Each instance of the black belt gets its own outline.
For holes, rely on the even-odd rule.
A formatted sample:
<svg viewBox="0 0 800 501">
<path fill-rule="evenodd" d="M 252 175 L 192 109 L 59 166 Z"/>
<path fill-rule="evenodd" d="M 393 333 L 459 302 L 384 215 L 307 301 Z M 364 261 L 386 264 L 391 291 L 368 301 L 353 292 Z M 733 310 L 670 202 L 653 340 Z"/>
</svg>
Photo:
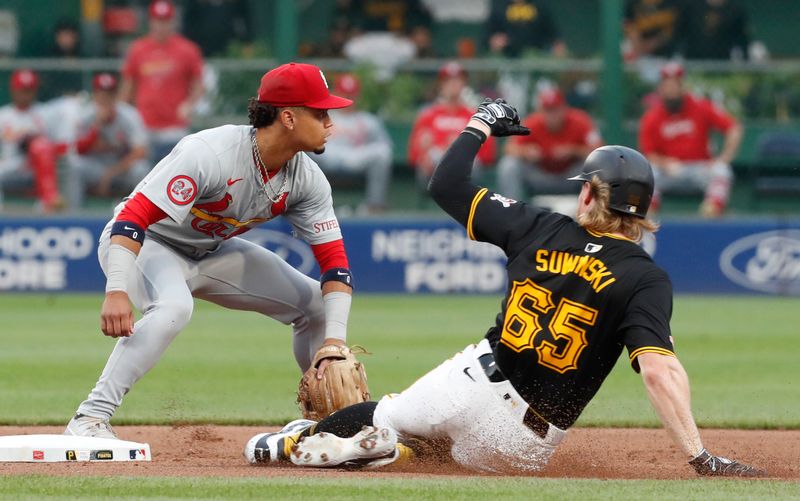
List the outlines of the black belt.
<svg viewBox="0 0 800 501">
<path fill-rule="evenodd" d="M 545 438 L 548 432 L 550 424 L 535 411 L 529 405 L 523 418 L 523 424 L 533 431 L 537 435 L 541 438 Z M 496 383 L 506 381 L 507 377 L 502 372 L 496 362 L 492 352 L 477 357 L 479 362 L 490 382 Z M 505 399 L 511 398 L 508 394 Z"/>
</svg>

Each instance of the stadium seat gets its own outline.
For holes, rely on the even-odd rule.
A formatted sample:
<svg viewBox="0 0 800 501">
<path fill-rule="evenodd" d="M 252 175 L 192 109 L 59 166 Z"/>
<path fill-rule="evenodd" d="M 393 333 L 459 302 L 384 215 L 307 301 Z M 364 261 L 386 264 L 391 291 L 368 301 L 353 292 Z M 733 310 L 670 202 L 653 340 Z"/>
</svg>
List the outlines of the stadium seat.
<svg viewBox="0 0 800 501">
<path fill-rule="evenodd" d="M 763 197 L 800 195 L 800 132 L 792 131 L 764 132 L 757 141 L 755 161 L 751 164 L 750 173 L 752 183 L 751 200 L 752 204 L 755 208 Z"/>
</svg>

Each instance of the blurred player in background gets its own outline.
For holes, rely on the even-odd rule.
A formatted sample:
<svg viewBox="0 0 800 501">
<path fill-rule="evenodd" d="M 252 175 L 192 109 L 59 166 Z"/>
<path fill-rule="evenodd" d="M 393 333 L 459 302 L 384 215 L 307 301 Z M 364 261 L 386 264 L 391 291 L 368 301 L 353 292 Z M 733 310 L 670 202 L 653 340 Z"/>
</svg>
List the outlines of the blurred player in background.
<svg viewBox="0 0 800 501">
<path fill-rule="evenodd" d="M 487 44 L 490 53 L 512 57 L 518 57 L 524 54 L 527 50 L 534 49 L 560 57 L 567 55 L 567 47 L 561 38 L 559 31 L 550 12 L 544 2 L 525 0 L 493 0 L 490 4 L 490 14 L 488 22 L 488 39 Z"/>
<path fill-rule="evenodd" d="M 36 102 L 39 78 L 35 72 L 27 69 L 13 71 L 9 84 L 12 103 L 0 108 L 0 132 L 1 136 L 0 157 L 0 190 L 4 186 L 24 186 L 33 183 L 42 213 L 50 213 L 64 208 L 64 202 L 58 190 L 57 163 L 59 155 L 64 152 L 64 148 L 51 142 L 47 135 L 49 117 L 44 106 Z M 0 203 L 2 200 L 2 190 L 0 192 Z"/>
<path fill-rule="evenodd" d="M 579 173 L 584 159 L 593 150 L 602 144 L 602 140 L 591 117 L 583 111 L 568 106 L 559 88 L 543 89 L 537 96 L 538 110 L 527 117 L 522 123 L 532 131 L 530 136 L 516 136 L 507 141 L 505 155 L 498 164 L 498 185 L 501 192 L 514 199 L 523 200 L 531 193 L 541 194 L 546 193 L 559 194 L 576 192 L 575 185 L 566 179 Z"/>
<path fill-rule="evenodd" d="M 448 147 L 461 131 L 473 113 L 473 109 L 464 102 L 463 96 L 467 83 L 467 71 L 458 63 L 454 61 L 446 64 L 439 69 L 437 82 L 438 88 L 437 100 L 422 110 L 415 121 L 410 136 L 408 148 L 408 157 L 410 165 L 416 170 L 416 176 L 419 187 L 425 190 L 435 167 Z M 496 152 L 496 143 L 491 137 L 478 153 L 474 174 L 480 178 L 480 167 L 488 167 L 494 163 Z"/>
<path fill-rule="evenodd" d="M 360 110 L 355 105 L 330 112 L 336 125 L 328 141 L 324 155 L 313 155 L 312 157 L 325 173 L 357 173 L 364 174 L 366 178 L 366 196 L 362 207 L 365 212 L 376 213 L 384 211 L 387 206 L 387 194 L 391 179 L 392 157 L 392 143 L 381 120 L 374 114 Z M 335 91 L 338 95 L 356 101 L 360 92 L 360 82 L 354 74 L 342 74 L 335 80 Z"/>
<path fill-rule="evenodd" d="M 101 197 L 109 196 L 113 185 L 128 192 L 136 186 L 149 170 L 147 133 L 137 111 L 132 106 L 117 99 L 118 79 L 110 73 L 99 73 L 93 79 L 93 101 L 80 120 L 79 135 L 76 146 L 77 155 L 70 155 L 70 173 L 67 179 L 67 195 L 70 208 L 80 208 L 83 204 L 85 194 L 88 188 Z"/>
<path fill-rule="evenodd" d="M 686 11 L 686 3 L 682 0 L 626 0 L 624 16 L 624 27 L 625 35 L 624 50 L 626 59 L 635 59 L 641 57 L 669 58 L 674 55 L 682 44 L 685 35 Z M 703 0 L 695 0 L 696 3 Z"/>
<path fill-rule="evenodd" d="M 705 194 L 699 212 L 706 217 L 719 217 L 724 211 L 728 203 L 733 177 L 732 162 L 738 150 L 742 137 L 742 128 L 732 116 L 709 100 L 694 96 L 685 90 L 683 82 L 684 68 L 679 63 L 668 63 L 661 68 L 661 81 L 658 87 L 659 100 L 642 117 L 639 130 L 639 147 L 648 158 L 655 169 L 656 179 L 656 192 L 654 203 L 656 209 L 660 201 L 660 193 L 699 192 Z M 714 129 L 725 134 L 722 146 L 717 156 L 712 156 L 710 149 L 711 134 Z"/>
<path fill-rule="evenodd" d="M 123 64 L 120 94 L 122 100 L 135 104 L 149 133 L 151 160 L 155 163 L 161 160 L 189 130 L 189 125 L 193 107 L 203 95 L 202 75 L 203 63 L 201 52 L 197 45 L 175 32 L 175 7 L 170 0 L 153 0 L 149 8 L 149 33 L 133 42 Z"/>
</svg>

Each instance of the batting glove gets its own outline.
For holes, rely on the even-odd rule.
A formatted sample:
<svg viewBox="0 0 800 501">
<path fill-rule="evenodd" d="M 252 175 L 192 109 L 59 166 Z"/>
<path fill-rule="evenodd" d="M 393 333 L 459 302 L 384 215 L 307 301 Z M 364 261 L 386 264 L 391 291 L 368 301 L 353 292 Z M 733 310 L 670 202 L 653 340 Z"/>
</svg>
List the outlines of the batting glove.
<svg viewBox="0 0 800 501">
<path fill-rule="evenodd" d="M 491 135 L 499 137 L 517 135 L 529 135 L 530 131 L 528 128 L 520 125 L 520 119 L 516 109 L 507 103 L 502 99 L 497 99 L 493 101 L 487 97 L 481 104 L 472 118 L 480 121 L 487 125 L 491 131 Z"/>
<path fill-rule="evenodd" d="M 766 471 L 723 457 L 713 455 L 704 448 L 696 457 L 688 462 L 700 476 L 750 477 L 763 477 L 767 475 Z"/>
</svg>

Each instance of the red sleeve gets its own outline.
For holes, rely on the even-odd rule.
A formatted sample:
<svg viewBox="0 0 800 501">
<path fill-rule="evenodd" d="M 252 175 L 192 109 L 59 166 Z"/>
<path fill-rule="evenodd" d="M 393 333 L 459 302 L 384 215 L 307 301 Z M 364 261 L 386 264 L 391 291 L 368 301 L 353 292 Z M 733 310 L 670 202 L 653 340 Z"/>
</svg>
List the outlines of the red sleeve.
<svg viewBox="0 0 800 501">
<path fill-rule="evenodd" d="M 408 153 L 408 161 L 413 166 L 417 165 L 422 155 L 420 142 L 422 134 L 429 128 L 430 114 L 428 110 L 424 110 L 418 117 L 413 125 L 409 140 Z"/>
<path fill-rule="evenodd" d="M 586 146 L 596 147 L 602 144 L 602 139 L 596 126 L 590 115 L 584 112 L 580 112 L 579 116 L 580 118 L 580 141 Z"/>
<path fill-rule="evenodd" d="M 716 129 L 726 132 L 737 123 L 736 121 L 732 116 L 710 101 L 705 102 L 706 111 L 712 126 Z"/>
<path fill-rule="evenodd" d="M 311 245 L 312 250 L 320 266 L 321 273 L 324 273 L 328 270 L 334 268 L 349 268 L 349 264 L 342 239 L 338 239 L 333 241 L 321 244 L 315 244 Z"/>
<path fill-rule="evenodd" d="M 99 136 L 99 129 L 96 127 L 92 127 L 85 136 L 79 138 L 76 143 L 77 151 L 79 154 L 83 155 L 89 152 Z"/>
<path fill-rule="evenodd" d="M 125 60 L 121 71 L 122 75 L 126 77 L 131 79 L 135 79 L 137 75 L 138 71 L 138 45 L 135 41 L 131 46 L 131 47 Z"/>
<path fill-rule="evenodd" d="M 657 119 L 651 112 L 647 112 L 641 120 L 638 140 L 640 149 L 644 155 L 655 153 L 659 153 L 657 130 Z"/>
<path fill-rule="evenodd" d="M 142 193 L 137 193 L 134 197 L 127 201 L 123 208 L 116 218 L 116 221 L 125 221 L 133 223 L 144 229 L 153 224 L 167 217 L 166 213 L 153 203 Z"/>
</svg>

